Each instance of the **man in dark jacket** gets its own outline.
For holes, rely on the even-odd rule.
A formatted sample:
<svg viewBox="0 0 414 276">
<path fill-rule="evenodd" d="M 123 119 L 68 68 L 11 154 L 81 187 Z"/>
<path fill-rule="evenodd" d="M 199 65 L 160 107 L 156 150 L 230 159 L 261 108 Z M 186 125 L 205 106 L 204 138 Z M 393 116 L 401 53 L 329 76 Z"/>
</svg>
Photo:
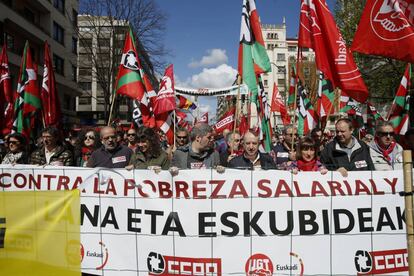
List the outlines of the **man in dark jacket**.
<svg viewBox="0 0 414 276">
<path fill-rule="evenodd" d="M 247 169 L 262 169 L 266 170 L 271 169 L 276 169 L 276 165 L 274 162 L 272 157 L 268 154 L 264 153 L 260 153 L 258 149 L 259 147 L 259 140 L 258 136 L 251 132 L 248 132 L 244 134 L 243 143 L 244 153 L 230 160 L 228 164 L 228 168 Z"/>
<path fill-rule="evenodd" d="M 72 152 L 61 145 L 59 139 L 59 132 L 57 128 L 53 127 L 48 127 L 43 129 L 41 133 L 42 142 L 42 146 L 38 149 L 33 152 L 30 157 L 30 164 L 39 165 L 69 166 L 73 166 L 73 159 Z"/>
<path fill-rule="evenodd" d="M 347 118 L 341 118 L 335 123 L 336 133 L 336 137 L 329 143 L 326 146 L 322 152 L 320 158 L 322 162 L 328 170 L 335 170 L 340 172 L 345 178 L 348 174 L 347 171 L 352 171 L 375 170 L 370 154 L 369 147 L 364 142 L 359 140 L 352 135 L 353 131 L 352 121 Z"/>
<path fill-rule="evenodd" d="M 102 128 L 100 134 L 102 145 L 102 147 L 94 151 L 88 161 L 87 167 L 94 167 L 117 168 L 125 168 L 129 164 L 132 154 L 132 150 L 126 146 L 118 144 L 117 139 L 116 130 L 112 127 L 107 126 Z"/>
<path fill-rule="evenodd" d="M 296 154 L 295 149 L 297 141 L 297 130 L 291 125 L 284 127 L 282 134 L 283 132 L 283 141 L 274 146 L 272 150 L 274 156 L 274 160 L 277 165 L 280 165 L 286 162 L 296 160 Z"/>
</svg>

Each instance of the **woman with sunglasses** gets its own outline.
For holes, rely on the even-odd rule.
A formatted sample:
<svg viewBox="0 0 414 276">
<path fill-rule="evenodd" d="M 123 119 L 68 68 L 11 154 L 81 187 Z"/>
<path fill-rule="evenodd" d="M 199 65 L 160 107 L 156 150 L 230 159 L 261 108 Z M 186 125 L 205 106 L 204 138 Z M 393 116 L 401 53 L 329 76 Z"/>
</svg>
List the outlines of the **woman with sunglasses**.
<svg viewBox="0 0 414 276">
<path fill-rule="evenodd" d="M 383 121 L 379 121 L 376 127 L 375 135 L 374 140 L 369 143 L 370 151 L 371 158 L 374 164 L 375 170 L 389 170 L 402 169 L 402 156 L 403 148 L 399 144 L 395 142 L 394 137 L 395 134 L 393 124 L 390 122 Z"/>
<path fill-rule="evenodd" d="M 80 134 L 80 138 L 76 146 L 75 147 L 74 155 L 75 161 L 75 165 L 79 167 L 86 167 L 87 162 L 91 155 L 93 151 L 100 147 L 101 146 L 100 139 L 98 139 L 99 135 L 100 134 L 96 133 L 93 129 L 87 129 Z"/>
<path fill-rule="evenodd" d="M 138 130 L 137 137 L 137 142 L 138 148 L 134 152 L 132 156 L 129 165 L 125 168 L 130 169 L 152 169 L 156 172 L 158 172 L 162 169 L 163 170 L 168 170 L 170 166 L 170 161 L 168 157 L 166 152 L 161 148 L 160 141 L 158 134 L 151 128 L 143 127 Z"/>
<path fill-rule="evenodd" d="M 7 153 L 2 160 L 1 164 L 28 164 L 28 154 L 26 150 L 26 140 L 24 136 L 22 134 L 18 133 L 11 133 L 7 138 L 7 147 L 8 152 Z"/>
<path fill-rule="evenodd" d="M 322 174 L 326 174 L 328 171 L 322 164 L 319 160 L 317 152 L 318 148 L 318 144 L 316 143 L 314 139 L 308 136 L 304 136 L 306 137 L 301 138 L 299 142 L 295 161 L 290 161 L 286 163 L 284 169 L 292 171 L 295 174 L 300 171 L 318 171 Z"/>
</svg>

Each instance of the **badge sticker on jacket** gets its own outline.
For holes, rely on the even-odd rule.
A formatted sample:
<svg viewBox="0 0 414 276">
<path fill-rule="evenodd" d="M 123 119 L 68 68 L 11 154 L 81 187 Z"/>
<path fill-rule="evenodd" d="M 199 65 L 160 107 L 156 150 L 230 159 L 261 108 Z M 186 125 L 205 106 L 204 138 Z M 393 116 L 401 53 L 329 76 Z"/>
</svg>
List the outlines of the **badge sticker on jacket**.
<svg viewBox="0 0 414 276">
<path fill-rule="evenodd" d="M 360 168 L 367 167 L 367 164 L 365 160 L 360 160 L 362 161 L 355 161 L 355 164 L 356 168 Z"/>
<path fill-rule="evenodd" d="M 126 162 L 127 160 L 126 161 L 126 156 L 118 156 L 120 157 L 116 157 L 112 158 L 112 163 L 114 164 L 122 162 Z"/>
<path fill-rule="evenodd" d="M 191 162 L 190 167 L 191 165 L 191 169 L 205 169 L 206 167 L 206 165 L 202 162 Z"/>
</svg>

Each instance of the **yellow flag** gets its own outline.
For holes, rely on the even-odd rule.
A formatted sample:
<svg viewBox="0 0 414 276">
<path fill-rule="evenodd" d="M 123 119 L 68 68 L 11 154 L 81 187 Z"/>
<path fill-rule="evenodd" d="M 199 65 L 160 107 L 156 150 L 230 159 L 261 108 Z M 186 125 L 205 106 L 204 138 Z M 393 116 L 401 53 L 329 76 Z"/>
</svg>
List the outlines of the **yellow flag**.
<svg viewBox="0 0 414 276">
<path fill-rule="evenodd" d="M 35 191 L 13 192 L 0 192 L 0 275 L 36 275 L 47 275 L 76 276 L 81 275 L 80 264 L 80 199 L 78 190 L 72 191 Z"/>
</svg>

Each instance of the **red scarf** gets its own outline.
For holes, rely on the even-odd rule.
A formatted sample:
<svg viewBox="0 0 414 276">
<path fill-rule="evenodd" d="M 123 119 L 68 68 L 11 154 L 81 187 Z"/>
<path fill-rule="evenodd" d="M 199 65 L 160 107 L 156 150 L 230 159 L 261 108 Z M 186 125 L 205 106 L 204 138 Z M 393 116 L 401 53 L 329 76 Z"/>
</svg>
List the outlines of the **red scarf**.
<svg viewBox="0 0 414 276">
<path fill-rule="evenodd" d="M 82 147 L 81 151 L 82 155 L 82 159 L 85 161 L 87 161 L 89 158 L 93 150 L 92 148 L 86 147 Z"/>
<path fill-rule="evenodd" d="M 298 160 L 297 162 L 298 170 L 301 171 L 318 171 L 317 165 L 317 161 L 315 157 L 314 159 L 310 161 Z"/>
<path fill-rule="evenodd" d="M 376 136 L 375 141 L 377 145 L 379 150 L 380 150 L 384 157 L 388 162 L 389 163 L 391 162 L 391 158 L 390 155 L 394 149 L 396 145 L 396 142 L 394 141 L 392 141 L 390 145 L 389 145 L 387 149 L 385 149 L 381 147 L 379 142 L 377 138 Z"/>
</svg>

